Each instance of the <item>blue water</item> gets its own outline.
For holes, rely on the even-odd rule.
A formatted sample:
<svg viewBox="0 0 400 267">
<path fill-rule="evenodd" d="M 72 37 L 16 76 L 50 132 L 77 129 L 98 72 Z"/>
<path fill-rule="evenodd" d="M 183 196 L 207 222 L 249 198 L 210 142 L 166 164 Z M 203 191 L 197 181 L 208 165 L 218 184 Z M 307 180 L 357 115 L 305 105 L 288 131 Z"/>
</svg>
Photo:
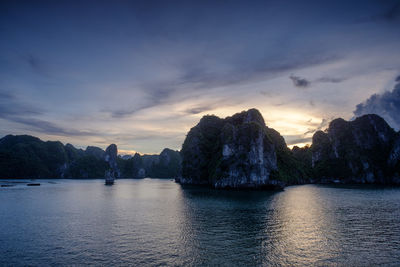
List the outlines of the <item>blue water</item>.
<svg viewBox="0 0 400 267">
<path fill-rule="evenodd" d="M 77 264 L 154 266 L 159 265 L 213 265 L 236 266 L 278 265 L 359 266 L 384 264 L 400 266 L 400 188 L 336 187 L 309 185 L 288 187 L 283 192 L 254 192 L 218 191 L 202 188 L 184 188 L 170 180 L 144 179 L 140 180 L 117 180 L 114 186 L 105 186 L 103 180 L 40 180 L 41 187 L 29 187 L 24 184 L 0 188 L 0 265 L 73 265 Z"/>
</svg>

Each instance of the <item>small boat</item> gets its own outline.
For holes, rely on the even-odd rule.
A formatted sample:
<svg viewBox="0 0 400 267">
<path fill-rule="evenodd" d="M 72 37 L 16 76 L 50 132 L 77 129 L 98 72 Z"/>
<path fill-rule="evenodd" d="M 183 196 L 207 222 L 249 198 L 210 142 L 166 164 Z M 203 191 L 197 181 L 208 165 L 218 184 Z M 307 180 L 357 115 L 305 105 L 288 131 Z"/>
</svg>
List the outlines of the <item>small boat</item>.
<svg viewBox="0 0 400 267">
<path fill-rule="evenodd" d="M 28 183 L 27 186 L 40 186 L 40 183 Z"/>
</svg>

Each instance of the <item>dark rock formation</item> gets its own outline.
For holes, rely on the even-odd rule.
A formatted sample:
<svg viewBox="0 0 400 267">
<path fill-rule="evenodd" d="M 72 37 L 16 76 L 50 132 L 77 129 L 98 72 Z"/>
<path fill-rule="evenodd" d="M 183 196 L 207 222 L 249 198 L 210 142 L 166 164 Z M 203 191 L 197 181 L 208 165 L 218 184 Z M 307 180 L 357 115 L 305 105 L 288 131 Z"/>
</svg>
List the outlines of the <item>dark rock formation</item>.
<svg viewBox="0 0 400 267">
<path fill-rule="evenodd" d="M 365 115 L 352 121 L 337 119 L 333 120 L 325 132 L 319 131 L 314 134 L 312 147 L 288 149 L 282 136 L 276 131 L 266 126 L 260 113 L 255 108 L 223 119 L 213 116 L 205 116 L 188 134 L 180 152 L 165 148 L 160 155 L 144 155 L 136 154 L 125 159 L 117 156 L 117 145 L 110 145 L 105 151 L 100 148 L 88 146 L 86 150 L 78 149 L 70 144 L 64 145 L 60 142 L 44 142 L 38 138 L 26 135 L 15 136 L 8 135 L 0 139 L 0 178 L 99 178 L 106 177 L 142 178 L 146 177 L 161 178 L 174 178 L 182 184 L 201 184 L 218 188 L 249 188 L 278 187 L 284 184 L 296 184 L 317 182 L 400 184 L 400 133 L 396 133 L 382 118 L 376 115 Z"/>
<path fill-rule="evenodd" d="M 182 160 L 179 152 L 167 148 L 162 151 L 160 155 L 141 155 L 137 153 L 131 158 L 121 163 L 123 166 L 122 176 L 129 178 L 142 178 L 146 177 L 155 178 L 173 178 L 180 177 L 181 173 L 181 164 Z"/>
<path fill-rule="evenodd" d="M 400 170 L 400 133 L 398 133 L 395 141 L 391 151 L 390 152 L 388 162 L 389 167 L 395 171 L 395 172 L 399 172 Z"/>
<path fill-rule="evenodd" d="M 314 134 L 311 148 L 312 154 L 312 166 L 315 173 L 315 178 L 320 182 L 332 182 L 375 183 L 388 184 L 397 182 L 393 178 L 399 159 L 398 135 L 380 116 L 369 114 L 357 118 L 353 121 L 346 121 L 342 119 L 336 119 L 331 122 L 326 132 L 319 131 Z"/>
<path fill-rule="evenodd" d="M 90 146 L 88 146 L 85 151 L 86 155 L 90 155 L 96 157 L 98 159 L 104 159 L 105 157 L 105 151 L 102 149 L 98 147 Z"/>
<path fill-rule="evenodd" d="M 105 161 L 108 162 L 109 165 L 111 169 L 116 169 L 118 168 L 117 163 L 117 157 L 118 153 L 117 146 L 114 144 L 110 144 L 106 149 L 104 156 Z"/>
<path fill-rule="evenodd" d="M 300 179 L 296 182 L 299 184 L 309 183 L 314 181 L 313 177 L 312 162 L 312 154 L 311 150 L 309 146 L 302 147 L 300 148 L 296 146 L 292 147 L 292 152 L 293 156 L 296 160 L 299 167 L 298 168 L 304 171 L 303 179 Z"/>
<path fill-rule="evenodd" d="M 131 157 L 132 159 L 132 155 L 125 155 L 121 156 L 121 159 L 126 160 L 130 159 Z"/>
<path fill-rule="evenodd" d="M 392 175 L 392 183 L 400 185 L 400 132 L 397 132 L 397 137 L 395 141 L 391 151 L 390 152 L 388 162 L 388 167 L 389 171 Z"/>
<path fill-rule="evenodd" d="M 149 177 L 164 178 L 175 178 L 181 176 L 181 166 L 182 162 L 181 157 L 179 152 L 166 148 L 165 148 L 157 158 L 156 160 L 152 162 L 150 166 L 147 166 L 146 171 Z"/>
<path fill-rule="evenodd" d="M 204 116 L 197 125 L 190 130 L 182 146 L 181 154 L 183 158 L 182 169 L 182 177 L 176 180 L 183 184 L 196 184 L 209 185 L 216 188 L 248 188 L 281 187 L 284 182 L 292 182 L 285 179 L 289 173 L 295 175 L 290 179 L 297 179 L 296 175 L 303 175 L 302 171 L 295 167 L 294 171 L 285 170 L 290 165 L 295 165 L 296 161 L 287 147 L 283 138 L 278 132 L 265 126 L 262 116 L 257 109 L 252 109 L 223 119 L 213 116 Z"/>
<path fill-rule="evenodd" d="M 113 184 L 115 178 L 119 178 L 120 176 L 120 171 L 117 164 L 118 154 L 117 146 L 114 144 L 110 144 L 106 149 L 104 156 L 105 161 L 109 164 L 109 168 L 105 173 L 106 184 Z"/>
<path fill-rule="evenodd" d="M 59 142 L 44 142 L 35 137 L 24 135 L 18 136 L 8 135 L 0 139 L 0 178 L 33 178 L 40 177 L 42 178 L 61 177 L 65 168 L 65 164 L 68 164 L 68 154 L 63 145 Z"/>
<path fill-rule="evenodd" d="M 155 154 L 153 155 L 145 154 L 140 156 L 141 158 L 141 168 L 144 168 L 146 171 L 146 175 L 148 174 L 151 167 L 159 161 L 159 155 Z"/>
<path fill-rule="evenodd" d="M 89 147 L 85 150 L 75 148 L 70 144 L 64 145 L 60 142 L 49 141 L 45 142 L 38 138 L 26 135 L 15 136 L 13 135 L 8 135 L 0 139 L 0 178 L 99 178 L 104 177 L 105 171 L 110 168 L 109 163 L 105 161 L 105 153 L 102 149 L 95 147 Z"/>
<path fill-rule="evenodd" d="M 142 178 L 146 177 L 159 178 L 172 178 L 179 177 L 181 173 L 181 158 L 179 152 L 168 149 L 164 149 L 160 155 L 143 155 L 137 154 L 133 157 L 118 157 L 118 150 L 115 144 L 110 145 L 105 151 L 99 147 L 88 146 L 86 150 L 78 149 L 70 144 L 63 145 L 61 142 L 44 142 L 38 138 L 26 135 L 16 136 L 8 135 L 0 139 L 0 178 L 100 178 L 104 177 L 125 178 Z"/>
<path fill-rule="evenodd" d="M 133 178 L 142 178 L 146 177 L 146 172 L 143 164 L 143 160 L 139 153 L 135 153 L 131 161 L 133 170 L 132 175 Z"/>
</svg>

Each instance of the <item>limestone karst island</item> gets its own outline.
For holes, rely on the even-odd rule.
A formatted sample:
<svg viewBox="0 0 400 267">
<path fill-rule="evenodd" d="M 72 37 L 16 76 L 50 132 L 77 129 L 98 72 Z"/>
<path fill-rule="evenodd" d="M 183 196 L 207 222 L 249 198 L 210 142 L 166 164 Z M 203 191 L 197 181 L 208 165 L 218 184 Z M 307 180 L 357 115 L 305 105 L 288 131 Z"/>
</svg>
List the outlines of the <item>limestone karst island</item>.
<svg viewBox="0 0 400 267">
<path fill-rule="evenodd" d="M 0 266 L 139 266 L 241 267 L 276 266 L 400 266 L 400 0 L 52 0 L 0 0 Z"/>
<path fill-rule="evenodd" d="M 266 126 L 263 117 L 257 109 L 250 109 L 222 119 L 213 115 L 204 116 L 197 125 L 190 129 L 180 151 L 176 151 L 166 148 L 158 155 L 141 155 L 137 153 L 131 157 L 119 157 L 116 144 L 110 145 L 105 151 L 100 148 L 88 146 L 84 151 L 69 144 L 64 145 L 59 142 L 43 141 L 33 136 L 6 136 L 0 139 L 0 177 L 32 179 L 49 178 L 97 178 L 104 177 L 108 180 L 118 178 L 173 178 L 180 184 L 206 185 L 214 188 L 279 189 L 288 185 L 314 183 L 393 184 L 400 184 L 400 134 L 392 129 L 383 118 L 373 114 L 364 115 L 351 121 L 346 121 L 340 118 L 333 120 L 325 131 L 317 131 L 312 138 L 311 146 L 288 148 L 283 137 L 275 130 Z"/>
</svg>

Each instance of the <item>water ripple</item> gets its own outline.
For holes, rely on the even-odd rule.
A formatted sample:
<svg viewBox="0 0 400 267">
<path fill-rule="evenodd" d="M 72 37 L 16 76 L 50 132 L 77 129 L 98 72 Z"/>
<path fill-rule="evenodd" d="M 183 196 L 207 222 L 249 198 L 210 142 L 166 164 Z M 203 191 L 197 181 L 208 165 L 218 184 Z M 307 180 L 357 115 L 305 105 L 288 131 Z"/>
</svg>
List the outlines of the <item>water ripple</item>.
<svg viewBox="0 0 400 267">
<path fill-rule="evenodd" d="M 144 179 L 140 180 L 118 180 L 113 187 L 105 187 L 102 180 L 57 180 L 57 184 L 41 180 L 42 187 L 32 188 L 19 186 L 0 188 L 0 265 L 90 265 L 183 266 L 283 266 L 333 266 L 400 265 L 400 188 L 334 187 L 309 185 L 289 187 L 284 192 L 252 192 L 218 191 L 201 188 L 182 187 L 168 180 Z"/>
</svg>

